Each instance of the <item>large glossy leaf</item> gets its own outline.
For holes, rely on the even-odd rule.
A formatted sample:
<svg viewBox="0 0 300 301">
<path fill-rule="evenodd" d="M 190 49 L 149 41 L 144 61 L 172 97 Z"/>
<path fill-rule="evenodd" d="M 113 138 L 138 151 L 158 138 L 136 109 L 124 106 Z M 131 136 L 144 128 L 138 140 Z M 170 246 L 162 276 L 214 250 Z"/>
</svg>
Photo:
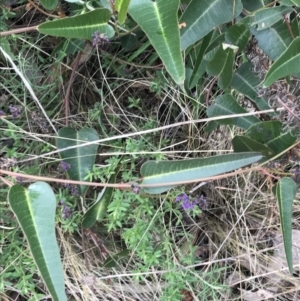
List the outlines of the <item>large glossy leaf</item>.
<svg viewBox="0 0 300 301">
<path fill-rule="evenodd" d="M 142 185 L 152 185 L 165 184 L 165 186 L 147 187 L 144 188 L 145 192 L 155 194 L 164 192 L 176 186 L 176 182 L 185 181 L 192 181 L 199 180 L 234 170 L 258 161 L 262 158 L 261 153 L 238 153 L 234 154 L 229 154 L 211 157 L 177 161 L 176 160 L 168 161 L 149 161 L 143 164 L 141 168 L 141 174 L 143 178 Z"/>
<path fill-rule="evenodd" d="M 281 6 L 274 6 L 276 7 L 267 8 L 257 11 L 254 15 L 254 21 L 252 24 L 253 26 L 257 26 L 257 30 L 261 30 L 271 26 L 277 22 L 283 19 L 283 15 L 290 13 L 292 10 L 292 8 Z"/>
<path fill-rule="evenodd" d="M 281 225 L 283 237 L 285 252 L 288 265 L 290 273 L 293 274 L 293 267 L 292 244 L 292 208 L 293 200 L 296 194 L 297 190 L 297 184 L 290 178 L 285 177 L 280 179 L 278 183 L 273 187 L 273 193 L 275 194 L 279 204 Z"/>
<path fill-rule="evenodd" d="M 228 94 L 224 94 L 226 95 L 221 95 L 217 97 L 213 105 L 209 106 L 207 110 L 207 116 L 210 117 L 238 114 L 248 112 L 243 108 L 242 108 L 232 96 Z M 229 119 L 219 120 L 218 121 L 219 124 L 235 125 L 244 129 L 248 129 L 250 127 L 254 124 L 261 121 L 255 116 L 244 116 L 242 117 L 237 117 Z"/>
<path fill-rule="evenodd" d="M 218 26 L 224 23 L 228 22 L 238 16 L 241 12 L 243 7 L 242 8 L 241 0 L 231 1 L 233 0 L 192 0 L 184 12 L 180 20 L 180 23 L 185 23 L 186 27 L 181 27 L 181 48 L 184 50 L 189 46 L 193 44 L 201 39 L 213 29 Z"/>
<path fill-rule="evenodd" d="M 57 7 L 58 3 L 58 0 L 40 0 L 41 3 L 45 9 L 50 10 L 51 10 Z"/>
<path fill-rule="evenodd" d="M 219 47 L 213 58 L 206 66 L 206 70 L 209 75 L 216 76 L 218 77 L 218 85 L 221 89 L 225 90 L 230 84 L 232 79 L 233 68 L 234 58 L 234 53 L 233 49 L 228 48 L 224 50 L 223 46 L 219 46 Z"/>
<path fill-rule="evenodd" d="M 286 50 L 277 60 L 271 67 L 268 72 L 263 83 L 263 87 L 268 87 L 278 79 L 292 74 L 299 73 L 300 73 L 300 37 L 296 37 Z"/>
<path fill-rule="evenodd" d="M 265 158 L 262 159 L 270 158 L 273 154 L 274 156 L 274 151 L 267 147 L 263 144 L 256 141 L 246 136 L 240 136 L 238 135 L 233 138 L 232 142 L 233 148 L 235 152 L 260 152 Z"/>
<path fill-rule="evenodd" d="M 11 187 L 8 194 L 8 201 L 27 239 L 34 259 L 41 275 L 54 301 L 63 301 L 67 300 L 65 293 L 63 270 L 60 258 L 59 250 L 55 235 L 55 222 L 56 200 L 55 196 L 51 188 L 47 183 L 41 182 L 37 182 L 28 186 L 28 189 L 18 184 Z"/>
<path fill-rule="evenodd" d="M 179 0 L 171 0 L 167 1 L 163 0 L 157 0 L 154 2 L 150 0 L 131 0 L 131 1 L 128 11 L 131 16 L 138 24 L 146 34 L 165 66 L 167 70 L 175 82 L 180 85 L 183 85 L 185 74 L 183 62 L 180 49 L 180 40 L 177 13 L 178 15 Z"/>
<path fill-rule="evenodd" d="M 74 148 L 59 152 L 61 157 L 70 167 L 67 171 L 69 177 L 73 180 L 84 181 L 84 179 L 87 175 L 87 172 L 91 170 L 95 161 L 95 158 L 97 153 L 98 145 L 94 144 L 82 147 L 80 145 L 89 141 L 95 141 L 100 140 L 95 130 L 87 128 L 82 128 L 78 133 L 75 129 L 66 127 L 59 130 L 57 139 L 56 140 L 58 149 L 62 149 L 66 148 L 70 146 L 78 146 L 78 148 Z M 81 195 L 83 195 L 86 191 L 88 187 L 84 185 L 79 185 Z"/>
<path fill-rule="evenodd" d="M 270 109 L 270 108 L 266 100 L 262 98 L 257 97 L 257 87 L 260 83 L 261 81 L 258 76 L 257 76 L 251 71 L 252 67 L 252 65 L 250 62 L 246 62 L 240 66 L 238 70 L 234 73 L 231 84 L 231 87 L 243 94 L 252 100 L 257 106 L 260 110 L 265 110 Z M 269 115 L 273 115 L 275 113 L 273 113 Z"/>
<path fill-rule="evenodd" d="M 114 35 L 114 30 L 108 23 L 111 16 L 110 11 L 106 9 L 100 8 L 90 12 L 80 15 L 72 17 L 68 17 L 58 20 L 43 23 L 38 26 L 38 31 L 44 34 L 61 37 L 69 38 L 73 38 L 92 39 L 92 34 L 97 31 L 100 33 L 105 33 L 111 39 Z"/>
<path fill-rule="evenodd" d="M 253 27 L 250 29 L 252 34 L 253 34 L 258 42 L 258 46 L 263 50 L 265 54 L 271 58 L 272 60 L 276 60 L 287 48 L 292 41 L 292 38 L 288 28 L 284 22 L 280 21 L 266 29 L 258 31 Z M 296 22 L 292 22 L 291 25 L 292 30 L 295 36 L 298 36 L 297 33 L 298 30 L 297 27 L 298 26 Z M 276 47 L 273 46 L 276 45 Z"/>
<path fill-rule="evenodd" d="M 115 7 L 118 13 L 118 20 L 120 24 L 123 24 L 125 22 L 127 14 L 127 12 L 130 2 L 130 0 L 116 0 L 115 3 Z"/>
<path fill-rule="evenodd" d="M 252 126 L 247 130 L 246 135 L 254 140 L 258 141 L 260 143 L 264 144 L 275 152 L 276 155 L 280 153 L 292 145 L 296 141 L 296 137 L 289 131 L 284 131 L 282 123 L 279 121 L 266 121 L 257 123 Z"/>
<path fill-rule="evenodd" d="M 229 28 L 225 34 L 225 38 L 227 42 L 239 47 L 239 51 L 242 51 L 246 46 L 250 38 L 250 31 L 248 27 L 246 25 L 242 24 L 235 24 Z"/>
<path fill-rule="evenodd" d="M 105 215 L 107 211 L 107 208 L 112 198 L 114 188 L 110 187 L 104 187 L 100 193 L 99 192 L 98 197 L 97 199 L 91 208 L 89 208 L 87 212 L 85 214 L 83 220 L 82 225 L 84 228 L 88 228 L 92 227 L 95 223 L 97 221 L 101 221 Z M 109 183 L 115 183 L 117 174 L 117 172 L 110 177 Z"/>
</svg>

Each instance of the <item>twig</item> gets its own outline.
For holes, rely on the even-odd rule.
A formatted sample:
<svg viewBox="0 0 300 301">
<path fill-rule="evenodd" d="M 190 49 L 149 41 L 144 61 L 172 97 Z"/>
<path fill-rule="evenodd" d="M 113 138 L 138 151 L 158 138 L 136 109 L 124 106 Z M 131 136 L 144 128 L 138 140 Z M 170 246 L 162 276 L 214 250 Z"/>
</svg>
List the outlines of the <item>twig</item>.
<svg viewBox="0 0 300 301">
<path fill-rule="evenodd" d="M 72 70 L 72 71 L 68 85 L 66 92 L 66 94 L 63 102 L 65 107 L 65 114 L 66 126 L 68 126 L 69 120 L 70 107 L 69 106 L 69 99 L 71 88 L 72 85 L 75 77 L 76 70 L 78 66 L 79 61 L 82 54 L 82 53 L 83 52 L 79 51 L 74 61 L 74 66 Z"/>
<path fill-rule="evenodd" d="M 50 14 L 46 12 L 40 8 L 39 9 L 38 5 L 35 4 L 32 0 L 28 0 L 29 3 L 37 10 L 43 14 L 49 17 L 56 18 L 58 18 L 58 16 Z"/>
</svg>

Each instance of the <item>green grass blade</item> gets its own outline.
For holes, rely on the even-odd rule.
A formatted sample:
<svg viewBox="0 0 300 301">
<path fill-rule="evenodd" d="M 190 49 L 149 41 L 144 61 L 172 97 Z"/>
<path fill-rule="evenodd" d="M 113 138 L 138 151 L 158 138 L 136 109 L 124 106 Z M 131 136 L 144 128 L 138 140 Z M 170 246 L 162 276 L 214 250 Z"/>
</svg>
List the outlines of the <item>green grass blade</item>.
<svg viewBox="0 0 300 301">
<path fill-rule="evenodd" d="M 42 277 L 54 301 L 63 301 L 67 300 L 65 293 L 63 270 L 60 258 L 59 250 L 55 235 L 55 221 L 56 199 L 51 187 L 46 183 L 40 181 L 30 185 L 27 189 L 18 184 L 11 187 L 8 196 L 9 203 L 27 239 L 34 259 Z"/>
</svg>

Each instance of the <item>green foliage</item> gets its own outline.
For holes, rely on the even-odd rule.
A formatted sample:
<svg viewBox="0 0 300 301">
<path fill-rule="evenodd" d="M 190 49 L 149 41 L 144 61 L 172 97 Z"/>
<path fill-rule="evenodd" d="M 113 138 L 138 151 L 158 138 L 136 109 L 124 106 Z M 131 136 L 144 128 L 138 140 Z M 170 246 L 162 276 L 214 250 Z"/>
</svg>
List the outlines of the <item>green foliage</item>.
<svg viewBox="0 0 300 301">
<path fill-rule="evenodd" d="M 256 162 L 265 164 L 276 156 L 280 161 L 296 142 L 299 135 L 299 55 L 300 41 L 299 24 L 300 2 L 296 0 L 277 1 L 275 6 L 270 6 L 270 1 L 222 0 L 188 1 L 166 0 L 67 1 L 69 17 L 62 15 L 57 1 L 42 0 L 43 9 L 50 10 L 35 34 L 1 36 L 0 58 L 1 68 L 0 122 L 1 126 L 0 174 L 8 169 L 27 175 L 63 177 L 63 173 L 57 174 L 57 152 L 64 163 L 69 180 L 115 184 L 122 182 L 128 187 L 124 190 L 104 186 L 101 192 L 88 190 L 86 185 L 79 185 L 80 195 L 72 192 L 72 186 L 64 187 L 37 182 L 26 188 L 20 184 L 1 190 L 1 195 L 8 195 L 9 203 L 18 220 L 27 239 L 35 262 L 54 300 L 65 300 L 61 266 L 55 236 L 55 220 L 62 231 L 71 234 L 78 232 L 81 226 L 88 228 L 104 225 L 109 233 L 118 233 L 124 245 L 108 268 L 134 257 L 136 273 L 146 272 L 151 269 L 169 271 L 161 275 L 161 280 L 168 284 L 162 289 L 161 300 L 182 300 L 187 284 L 196 291 L 200 282 L 201 289 L 195 294 L 199 300 L 220 299 L 219 290 L 223 290 L 222 270 L 216 265 L 204 274 L 191 268 L 178 270 L 177 259 L 182 267 L 202 262 L 194 256 L 195 247 L 183 221 L 186 216 L 196 218 L 201 214 L 200 207 L 181 211 L 175 201 L 177 195 L 184 193 L 187 183 L 238 169 Z M 18 231 L 11 228 L 6 237 L 8 242 L 0 258 L 1 282 L 0 291 L 14 286 L 24 295 L 37 299 L 41 292 L 34 287 L 35 266 L 27 250 L 22 254 L 23 242 Z M 273 191 L 279 202 L 281 223 L 288 266 L 292 274 L 292 202 L 296 192 L 296 183 L 291 178 L 283 177 L 276 184 Z M 202 136 L 206 133 L 190 122 L 201 117 L 212 119 L 205 131 L 222 135 L 229 128 L 232 134 L 229 143 L 235 153 L 201 158 L 183 152 L 202 148 Z M 71 126 L 61 126 L 61 97 L 70 66 L 85 85 L 83 91 L 73 84 L 72 105 Z M 8 30 L 10 24 L 23 16 L 16 10 L 1 4 L 0 33 Z M 173 225 L 181 228 L 181 233 L 189 242 L 188 251 L 181 259 L 177 234 L 170 234 Z M 8 218 L 9 207 L 1 200 L 1 221 L 13 228 L 17 224 Z M 176 134 L 170 125 L 182 121 L 191 123 L 187 131 L 184 124 Z M 7 264 L 8 260 L 17 262 L 15 270 Z M 60 203 L 55 218 L 55 197 Z M 125 81 L 131 82 L 131 86 L 121 91 Z M 238 116 L 252 111 L 254 116 Z M 11 178 L 4 183 L 24 180 Z M 174 155 L 170 161 L 166 148 Z M 263 114 L 256 114 L 260 110 L 270 110 Z M 35 164 L 26 165 L 33 158 Z M 151 194 L 167 193 L 159 197 Z M 86 65 L 85 72 L 78 71 Z M 154 187 L 139 187 L 150 184 Z M 59 275 L 55 281 L 54 272 Z M 220 149 L 212 149 L 215 154 Z"/>
<path fill-rule="evenodd" d="M 219 156 L 213 156 L 209 158 L 205 158 L 176 161 L 163 161 L 157 162 L 153 161 L 149 161 L 143 164 L 141 168 L 141 174 L 143 177 L 142 185 L 152 185 L 155 187 L 145 187 L 144 190 L 148 193 L 162 193 L 174 187 L 181 181 L 194 181 L 234 170 L 249 164 L 256 162 L 263 157 L 259 153 L 245 153 L 241 154 L 230 154 Z M 161 183 L 165 183 L 167 186 L 154 186 Z"/>
<path fill-rule="evenodd" d="M 8 196 L 8 200 L 29 243 L 33 257 L 49 291 L 55 301 L 60 301 L 67 300 L 65 293 L 63 272 L 59 254 L 58 246 L 56 241 L 54 224 L 55 218 L 55 213 L 56 205 L 55 196 L 51 188 L 47 183 L 41 182 L 37 182 L 30 185 L 27 190 L 20 185 L 14 185 L 10 190 Z"/>
<path fill-rule="evenodd" d="M 293 266 L 292 243 L 292 209 L 293 201 L 297 191 L 297 184 L 290 178 L 283 177 L 273 188 L 273 193 L 277 198 L 279 205 L 280 211 L 280 215 L 282 231 L 285 250 L 287 260 L 290 273 L 293 274 Z"/>
<path fill-rule="evenodd" d="M 95 130 L 86 128 L 83 128 L 77 132 L 75 129 L 69 128 L 62 128 L 59 132 L 56 142 L 59 149 L 61 150 L 60 155 L 63 160 L 68 166 L 66 170 L 69 176 L 73 180 L 84 181 L 88 173 L 91 169 L 94 163 L 98 147 L 96 144 L 87 145 L 83 147 L 80 145 L 87 142 L 91 142 L 99 140 L 98 136 Z M 79 185 L 80 189 L 80 192 L 83 196 L 86 192 L 88 187 L 84 185 Z"/>
</svg>

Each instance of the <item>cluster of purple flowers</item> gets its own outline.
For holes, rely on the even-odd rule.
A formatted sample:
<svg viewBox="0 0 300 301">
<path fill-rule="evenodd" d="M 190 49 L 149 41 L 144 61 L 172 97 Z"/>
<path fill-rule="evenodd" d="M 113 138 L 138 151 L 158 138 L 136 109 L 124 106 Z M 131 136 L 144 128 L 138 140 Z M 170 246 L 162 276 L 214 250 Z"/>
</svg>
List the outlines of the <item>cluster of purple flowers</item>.
<svg viewBox="0 0 300 301">
<path fill-rule="evenodd" d="M 70 219 L 72 217 L 73 213 L 73 209 L 72 209 L 68 206 L 66 205 L 64 200 L 61 200 L 59 203 L 59 205 L 63 206 L 63 208 L 61 214 L 63 219 Z"/>
<path fill-rule="evenodd" d="M 64 183 L 65 188 L 66 188 L 70 191 L 71 195 L 75 196 L 79 196 L 79 192 L 78 187 L 77 185 L 73 185 L 68 183 Z"/>
<path fill-rule="evenodd" d="M 12 118 L 15 119 L 20 117 L 22 112 L 20 108 L 16 106 L 12 105 L 9 105 L 9 108 Z"/>
<path fill-rule="evenodd" d="M 92 43 L 93 46 L 98 46 L 102 47 L 107 45 L 109 42 L 109 38 L 105 35 L 107 34 L 101 33 L 101 34 L 97 31 L 93 33 L 92 38 L 93 38 Z"/>
<path fill-rule="evenodd" d="M 8 107 L 12 118 L 15 119 L 19 118 L 20 117 L 22 112 L 20 107 L 13 105 L 9 105 L 9 107 Z M 0 117 L 2 116 L 6 116 L 5 112 L 1 110 L 0 111 Z"/>
<path fill-rule="evenodd" d="M 199 197 L 194 198 L 196 199 L 191 200 L 189 196 L 187 194 L 183 193 L 179 195 L 178 195 L 175 200 L 176 202 L 180 202 L 182 206 L 182 207 L 185 211 L 189 210 L 193 210 L 195 206 L 199 206 L 199 208 L 203 210 L 207 210 L 207 202 L 206 198 L 202 195 Z"/>
<path fill-rule="evenodd" d="M 71 167 L 71 165 L 65 161 L 61 161 L 60 166 L 60 167 L 62 171 L 67 172 Z"/>
<path fill-rule="evenodd" d="M 141 187 L 137 185 L 132 184 L 131 187 L 132 192 L 136 194 L 140 194 L 141 190 Z"/>
</svg>

